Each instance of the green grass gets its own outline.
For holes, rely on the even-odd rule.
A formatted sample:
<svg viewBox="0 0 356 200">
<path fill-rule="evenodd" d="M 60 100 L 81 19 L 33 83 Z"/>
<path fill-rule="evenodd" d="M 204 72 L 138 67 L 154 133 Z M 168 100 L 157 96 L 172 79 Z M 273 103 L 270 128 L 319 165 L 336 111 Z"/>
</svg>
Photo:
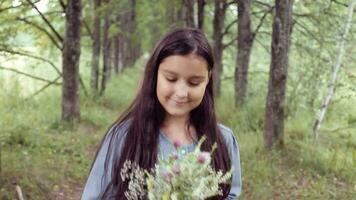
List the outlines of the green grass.
<svg viewBox="0 0 356 200">
<path fill-rule="evenodd" d="M 107 128 L 119 115 L 132 99 L 138 87 L 137 81 L 141 73 L 139 68 L 135 67 L 118 76 L 113 76 L 104 96 L 94 100 L 81 95 L 81 121 L 75 124 L 68 124 L 60 122 L 60 87 L 51 88 L 32 99 L 26 100 L 21 87 L 16 82 L 10 87 L 3 87 L 0 81 L 0 123 L 1 161 L 0 199 L 16 199 L 15 185 L 19 185 L 22 189 L 26 199 L 51 199 L 60 192 L 67 192 L 68 197 L 80 194 L 80 187 L 84 184 L 96 149 Z M 264 96 L 251 96 L 246 106 L 240 109 L 232 109 L 234 103 L 229 99 L 233 98 L 231 87 L 224 87 L 222 95 L 217 102 L 218 117 L 220 121 L 233 129 L 239 141 L 242 165 L 243 187 L 242 199 L 352 199 L 352 194 L 356 194 L 356 127 L 352 127 L 356 117 L 354 113 L 345 109 L 353 106 L 353 101 L 340 102 L 332 107 L 331 112 L 324 124 L 317 142 L 313 141 L 310 135 L 310 130 L 315 114 L 305 111 L 296 113 L 294 117 L 287 120 L 285 126 L 285 149 L 268 152 L 264 150 L 263 135 L 264 107 Z M 79 187 L 77 193 L 70 191 L 75 187 Z M 341 128 L 350 124 L 351 128 Z"/>
</svg>

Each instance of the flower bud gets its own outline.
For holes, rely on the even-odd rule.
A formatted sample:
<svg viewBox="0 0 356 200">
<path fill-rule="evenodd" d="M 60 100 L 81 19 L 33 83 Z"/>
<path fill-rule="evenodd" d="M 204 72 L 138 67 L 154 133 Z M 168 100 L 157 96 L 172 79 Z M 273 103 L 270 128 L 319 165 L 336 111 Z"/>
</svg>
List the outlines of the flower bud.
<svg viewBox="0 0 356 200">
<path fill-rule="evenodd" d="M 175 140 L 174 143 L 173 143 L 175 148 L 177 149 L 181 147 L 182 145 L 181 141 L 177 140 Z"/>
<path fill-rule="evenodd" d="M 203 164 L 209 159 L 210 155 L 208 152 L 201 152 L 197 157 L 197 162 L 201 164 Z"/>
<path fill-rule="evenodd" d="M 178 160 L 179 156 L 178 153 L 174 152 L 172 155 L 172 157 L 174 160 Z"/>
<path fill-rule="evenodd" d="M 172 172 L 178 175 L 179 175 L 181 171 L 180 166 L 178 163 L 175 163 L 172 168 Z"/>
<path fill-rule="evenodd" d="M 173 174 L 172 173 L 167 171 L 167 173 L 166 171 L 163 175 L 164 179 L 166 182 L 170 182 L 173 176 Z"/>
</svg>

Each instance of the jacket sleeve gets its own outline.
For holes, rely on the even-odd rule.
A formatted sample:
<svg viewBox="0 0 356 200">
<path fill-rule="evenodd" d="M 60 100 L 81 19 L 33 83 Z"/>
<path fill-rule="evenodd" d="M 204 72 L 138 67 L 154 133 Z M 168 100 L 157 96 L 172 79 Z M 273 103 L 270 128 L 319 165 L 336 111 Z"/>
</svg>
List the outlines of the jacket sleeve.
<svg viewBox="0 0 356 200">
<path fill-rule="evenodd" d="M 221 125 L 220 128 L 221 126 L 222 133 L 225 139 L 228 149 L 232 167 L 233 171 L 232 172 L 232 180 L 230 192 L 227 198 L 227 200 L 231 200 L 236 199 L 240 196 L 242 189 L 241 172 L 240 159 L 239 148 L 238 143 L 231 129 L 228 128 Z"/>
<path fill-rule="evenodd" d="M 117 132 L 121 130 L 116 130 L 112 127 L 106 135 L 98 152 L 95 160 L 93 164 L 86 183 L 82 195 L 81 200 L 96 200 L 101 198 L 104 192 L 110 183 L 111 181 L 111 175 L 113 163 L 117 158 L 119 152 L 123 143 L 122 134 L 118 133 L 114 134 L 114 132 Z M 107 168 L 105 170 L 105 162 L 109 152 L 110 152 Z M 109 192 L 112 194 L 114 191 Z M 115 195 L 110 195 L 113 196 Z"/>
</svg>

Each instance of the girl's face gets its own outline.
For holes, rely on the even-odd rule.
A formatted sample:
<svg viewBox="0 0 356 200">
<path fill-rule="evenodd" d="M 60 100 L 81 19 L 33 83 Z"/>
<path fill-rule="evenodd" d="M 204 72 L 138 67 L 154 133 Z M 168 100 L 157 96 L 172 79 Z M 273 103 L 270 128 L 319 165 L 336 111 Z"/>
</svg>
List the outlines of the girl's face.
<svg viewBox="0 0 356 200">
<path fill-rule="evenodd" d="M 194 54 L 184 55 L 186 56 L 176 55 L 169 56 L 162 61 L 159 66 L 158 72 L 156 93 L 159 101 L 166 111 L 166 115 L 173 117 L 188 117 L 191 110 L 197 107 L 202 101 L 209 78 L 209 74 L 207 62 L 201 57 Z"/>
</svg>

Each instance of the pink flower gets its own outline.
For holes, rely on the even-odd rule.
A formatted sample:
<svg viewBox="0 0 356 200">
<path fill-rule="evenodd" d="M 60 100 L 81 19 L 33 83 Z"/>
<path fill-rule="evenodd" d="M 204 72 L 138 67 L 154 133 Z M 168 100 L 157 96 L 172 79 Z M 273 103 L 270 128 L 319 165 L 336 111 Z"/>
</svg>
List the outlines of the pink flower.
<svg viewBox="0 0 356 200">
<path fill-rule="evenodd" d="M 174 173 L 178 175 L 179 175 L 181 171 L 180 166 L 178 163 L 175 163 L 172 168 L 173 173 Z"/>
<path fill-rule="evenodd" d="M 177 149 L 181 147 L 182 145 L 181 141 L 177 140 L 175 140 L 174 143 L 173 143 L 175 148 Z"/>
<path fill-rule="evenodd" d="M 207 152 L 203 152 L 199 153 L 199 154 L 197 158 L 197 162 L 201 164 L 204 164 L 209 157 L 211 155 Z"/>
<path fill-rule="evenodd" d="M 163 175 L 164 179 L 166 182 L 170 182 L 173 176 L 173 174 L 172 173 L 167 171 L 167 173 L 166 171 Z"/>
</svg>

